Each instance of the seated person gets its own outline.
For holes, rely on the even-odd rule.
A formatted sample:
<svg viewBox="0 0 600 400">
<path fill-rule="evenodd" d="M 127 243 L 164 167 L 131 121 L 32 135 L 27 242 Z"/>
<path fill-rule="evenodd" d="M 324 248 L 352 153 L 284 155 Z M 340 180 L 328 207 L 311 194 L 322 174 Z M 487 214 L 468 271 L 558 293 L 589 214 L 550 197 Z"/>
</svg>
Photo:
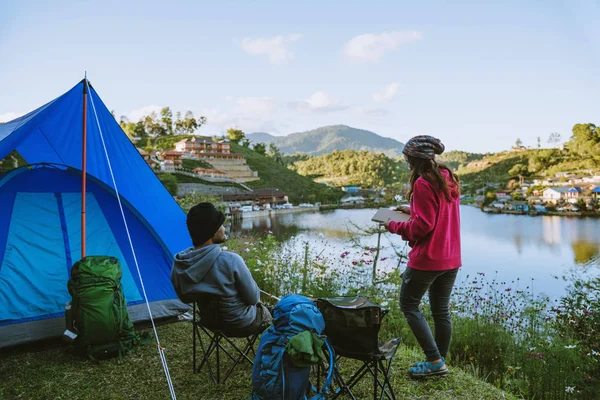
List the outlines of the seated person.
<svg viewBox="0 0 600 400">
<path fill-rule="evenodd" d="M 270 324 L 273 319 L 268 310 L 260 301 L 260 291 L 243 259 L 235 253 L 223 251 L 219 245 L 225 241 L 225 230 L 223 226 L 226 217 L 210 203 L 201 203 L 191 208 L 187 216 L 187 226 L 194 246 L 176 254 L 171 274 L 171 280 L 178 297 L 185 303 L 196 301 L 205 320 L 208 313 L 219 319 L 206 321 L 208 327 L 223 329 L 228 335 L 249 336 L 256 332 L 259 327 Z M 217 304 L 217 310 L 211 309 L 211 305 L 201 303 L 205 295 L 212 295 Z"/>
</svg>

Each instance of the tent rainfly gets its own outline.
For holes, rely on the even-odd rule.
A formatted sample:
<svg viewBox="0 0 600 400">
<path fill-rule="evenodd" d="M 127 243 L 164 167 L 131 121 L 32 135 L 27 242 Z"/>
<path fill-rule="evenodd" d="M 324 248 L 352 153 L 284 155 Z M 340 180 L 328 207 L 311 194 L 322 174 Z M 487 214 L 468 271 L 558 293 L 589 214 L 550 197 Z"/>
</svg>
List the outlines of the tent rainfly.
<svg viewBox="0 0 600 400">
<path fill-rule="evenodd" d="M 65 303 L 71 300 L 67 287 L 71 266 L 82 256 L 82 243 L 86 245 L 84 255 L 111 255 L 120 259 L 123 270 L 122 281 L 130 315 L 133 322 L 150 319 L 131 246 L 135 249 L 135 253 L 153 318 L 173 316 L 190 309 L 176 297 L 169 278 L 174 253 L 192 245 L 185 226 L 185 214 L 126 136 L 117 122 L 88 81 L 83 80 L 66 93 L 24 116 L 0 125 L 0 160 L 15 149 L 29 165 L 0 175 L 0 316 L 0 348 L 60 336 L 65 328 L 64 317 Z M 83 141 L 84 109 L 86 133 L 85 147 L 87 156 L 83 165 Z M 86 182 L 85 203 L 82 199 L 82 181 Z M 85 204 L 85 224 L 81 223 L 82 209 Z M 131 245 L 122 215 L 128 224 Z M 119 205 L 117 191 L 122 204 L 123 214 Z"/>
</svg>

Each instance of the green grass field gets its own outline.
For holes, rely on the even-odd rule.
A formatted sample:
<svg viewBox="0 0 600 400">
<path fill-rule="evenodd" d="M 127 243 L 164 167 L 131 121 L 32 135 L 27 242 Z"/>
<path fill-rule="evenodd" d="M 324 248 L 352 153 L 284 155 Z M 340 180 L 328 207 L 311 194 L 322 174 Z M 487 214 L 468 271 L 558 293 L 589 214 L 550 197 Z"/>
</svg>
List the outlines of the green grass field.
<svg viewBox="0 0 600 400">
<path fill-rule="evenodd" d="M 115 359 L 96 362 L 74 358 L 66 349 L 59 347 L 37 351 L 15 352 L 0 355 L 0 399 L 95 399 L 169 399 L 169 392 L 154 340 L 124 357 L 122 363 Z M 190 320 L 159 326 L 158 330 L 161 343 L 164 348 L 177 399 L 245 400 L 249 397 L 251 389 L 251 369 L 248 364 L 240 365 L 226 383 L 218 387 L 211 382 L 206 367 L 198 374 L 192 374 L 192 325 Z M 512 399 L 513 397 L 473 377 L 466 372 L 452 367 L 449 376 L 416 381 L 407 376 L 406 370 L 411 363 L 422 358 L 420 352 L 401 345 L 392 368 L 392 380 L 397 399 Z M 360 399 L 368 399 L 372 389 L 372 381 L 364 380 L 355 390 L 354 395 Z M 357 364 L 344 361 L 341 371 L 344 377 L 348 375 L 348 368 L 356 368 Z"/>
</svg>

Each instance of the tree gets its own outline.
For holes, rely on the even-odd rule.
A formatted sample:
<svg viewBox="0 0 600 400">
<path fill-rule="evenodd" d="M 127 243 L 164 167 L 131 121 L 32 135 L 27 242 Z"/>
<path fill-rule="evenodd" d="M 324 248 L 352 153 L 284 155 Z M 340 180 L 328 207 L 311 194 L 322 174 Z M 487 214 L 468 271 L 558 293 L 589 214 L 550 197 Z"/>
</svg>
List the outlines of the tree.
<svg viewBox="0 0 600 400">
<path fill-rule="evenodd" d="M 520 138 L 517 138 L 516 142 L 515 143 L 516 147 L 521 147 L 523 143 Z"/>
<path fill-rule="evenodd" d="M 158 176 L 162 183 L 172 196 L 176 196 L 178 191 L 178 183 L 176 178 L 173 174 L 162 173 L 158 175 Z"/>
<path fill-rule="evenodd" d="M 541 137 L 537 137 L 537 144 L 538 148 L 541 148 Z"/>
<path fill-rule="evenodd" d="M 163 129 L 163 135 L 172 135 L 174 131 L 173 122 L 173 114 L 170 108 L 171 107 L 165 107 L 161 109 L 160 114 L 161 118 L 160 122 Z"/>
<path fill-rule="evenodd" d="M 559 133 L 555 132 L 553 133 L 551 133 L 548 140 L 548 143 L 555 146 L 560 143 L 561 143 L 561 136 Z"/>
<path fill-rule="evenodd" d="M 276 145 L 272 143 L 269 146 L 269 150 L 268 155 L 277 163 L 283 165 L 283 159 L 280 151 Z"/>
<path fill-rule="evenodd" d="M 253 147 L 253 150 L 257 153 L 261 155 L 265 156 L 266 152 L 266 145 L 263 143 L 255 143 Z"/>
<path fill-rule="evenodd" d="M 487 192 L 485 196 L 485 198 L 482 204 L 482 206 L 488 206 L 494 202 L 497 198 L 496 194 L 492 192 Z"/>
<path fill-rule="evenodd" d="M 243 147 L 248 148 L 249 148 L 250 144 L 250 140 L 248 139 L 243 139 L 242 144 Z"/>
<path fill-rule="evenodd" d="M 600 128 L 590 123 L 584 124 L 576 124 L 572 130 L 573 134 L 569 142 L 569 148 L 580 155 L 587 156 L 600 156 Z"/>
<path fill-rule="evenodd" d="M 227 135 L 230 141 L 236 143 L 236 144 L 240 142 L 241 140 L 245 138 L 245 135 L 243 131 L 238 129 L 232 128 L 231 128 L 227 130 Z"/>
<path fill-rule="evenodd" d="M 522 184 L 524 174 L 525 175 L 527 175 L 528 171 L 528 169 L 525 165 L 521 164 L 515 164 L 507 173 L 511 176 L 518 176 L 521 184 Z"/>
</svg>

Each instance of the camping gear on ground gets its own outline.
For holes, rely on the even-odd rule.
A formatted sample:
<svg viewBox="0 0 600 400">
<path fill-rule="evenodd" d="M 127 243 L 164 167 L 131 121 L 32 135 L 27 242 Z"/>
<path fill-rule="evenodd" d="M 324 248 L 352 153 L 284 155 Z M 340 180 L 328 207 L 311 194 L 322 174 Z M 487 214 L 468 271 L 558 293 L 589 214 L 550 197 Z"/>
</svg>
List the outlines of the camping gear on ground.
<svg viewBox="0 0 600 400">
<path fill-rule="evenodd" d="M 253 360 L 249 357 L 251 352 L 254 352 L 254 345 L 260 335 L 270 324 L 264 324 L 258 327 L 255 332 L 248 336 L 242 337 L 246 340 L 244 345 L 241 349 L 231 338 L 243 338 L 233 332 L 227 332 L 226 328 L 218 325 L 219 316 L 218 305 L 218 297 L 211 295 L 199 295 L 193 305 L 193 372 L 198 373 L 206 365 L 213 383 L 218 384 L 225 382 L 241 362 L 245 361 L 253 366 Z M 228 359 L 233 363 L 222 380 L 221 376 L 222 362 Z M 202 358 L 198 367 L 197 365 L 198 343 L 202 352 Z M 214 364 L 210 361 L 214 353 L 216 357 Z M 202 334 L 209 336 L 206 344 Z M 223 361 L 222 352 L 227 358 Z"/>
<path fill-rule="evenodd" d="M 346 392 L 354 399 L 351 389 L 365 376 L 369 373 L 373 376 L 373 399 L 383 398 L 384 394 L 390 399 L 395 399 L 394 391 L 389 379 L 392 362 L 401 341 L 398 337 L 383 342 L 379 342 L 379 333 L 383 319 L 388 310 L 362 296 L 319 298 L 317 302 L 317 306 L 323 316 L 326 326 L 324 333 L 330 339 L 337 356 L 336 363 L 342 358 L 348 358 L 358 360 L 363 362 L 362 366 L 347 380 L 342 377 L 336 365 L 335 378 L 340 385 L 333 398 Z M 383 384 L 377 374 L 383 375 Z M 378 398 L 379 387 L 382 391 Z"/>
<path fill-rule="evenodd" d="M 121 283 L 122 272 L 120 263 L 117 258 L 108 256 L 87 256 L 74 264 L 71 271 L 71 278 L 68 283 L 68 289 L 72 299 L 70 314 L 71 318 L 67 325 L 76 336 L 73 342 L 75 354 L 93 359 L 101 358 L 120 357 L 140 343 L 147 343 L 150 339 L 150 334 L 140 335 L 136 334 L 134 326 L 129 317 Z"/>
<path fill-rule="evenodd" d="M 175 317 L 191 308 L 178 299 L 169 280 L 173 253 L 192 245 L 185 225 L 186 215 L 149 166 L 144 158 L 124 133 L 89 81 L 83 79 L 69 91 L 26 115 L 0 125 L 0 160 L 15 150 L 29 165 L 0 175 L 0 316 L 0 348 L 51 338 L 60 338 L 64 331 L 65 304 L 70 300 L 67 285 L 72 264 L 82 257 L 82 154 L 83 142 L 82 127 L 86 126 L 86 231 L 88 239 L 86 254 L 98 254 L 118 257 L 123 269 L 123 289 L 132 322 L 149 321 L 150 317 L 131 247 L 135 247 L 137 260 L 153 318 Z M 125 230 L 124 218 L 129 226 Z"/>
<path fill-rule="evenodd" d="M 335 360 L 335 354 L 326 337 L 322 335 L 325 325 L 323 317 L 313 302 L 306 297 L 294 294 L 283 297 L 274 308 L 274 318 L 273 325 L 261 336 L 252 371 L 252 380 L 253 392 L 248 400 L 305 400 L 311 391 L 315 393 L 309 399 L 325 399 L 331 390 Z M 310 383 L 309 377 L 311 366 L 317 365 L 323 361 L 328 361 L 329 365 L 326 379 L 322 387 L 318 389 Z M 327 360 L 322 350 L 324 344 L 328 358 Z M 319 346 L 321 340 L 323 345 Z"/>
</svg>

